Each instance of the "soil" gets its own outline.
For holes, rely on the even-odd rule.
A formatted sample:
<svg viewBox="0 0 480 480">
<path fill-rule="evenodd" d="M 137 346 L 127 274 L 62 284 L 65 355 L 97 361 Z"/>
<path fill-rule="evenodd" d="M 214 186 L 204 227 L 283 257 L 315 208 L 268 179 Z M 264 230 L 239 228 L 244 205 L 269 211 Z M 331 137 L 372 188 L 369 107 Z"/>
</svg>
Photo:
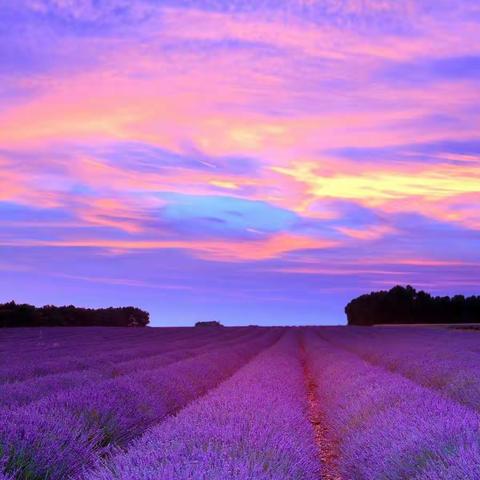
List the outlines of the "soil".
<svg viewBox="0 0 480 480">
<path fill-rule="evenodd" d="M 338 446 L 330 432 L 325 419 L 317 393 L 317 385 L 308 364 L 308 360 L 303 342 L 301 346 L 302 361 L 306 386 L 309 418 L 313 428 L 318 451 L 318 455 L 322 466 L 321 476 L 322 480 L 343 480 L 338 470 Z"/>
</svg>

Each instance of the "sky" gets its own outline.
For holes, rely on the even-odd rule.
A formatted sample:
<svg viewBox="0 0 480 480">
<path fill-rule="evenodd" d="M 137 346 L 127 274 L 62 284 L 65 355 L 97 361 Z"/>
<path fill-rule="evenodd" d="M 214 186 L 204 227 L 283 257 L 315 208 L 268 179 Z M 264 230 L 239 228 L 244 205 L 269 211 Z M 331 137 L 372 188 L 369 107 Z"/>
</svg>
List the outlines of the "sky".
<svg viewBox="0 0 480 480">
<path fill-rule="evenodd" d="M 407 283 L 435 294 L 480 294 L 480 3 L 461 0 L 0 0 L 0 301 L 88 306 L 135 305 L 150 311 L 152 325 L 189 325 L 198 320 L 217 320 L 227 324 L 345 324 L 343 308 L 350 299 L 362 293 Z"/>
</svg>

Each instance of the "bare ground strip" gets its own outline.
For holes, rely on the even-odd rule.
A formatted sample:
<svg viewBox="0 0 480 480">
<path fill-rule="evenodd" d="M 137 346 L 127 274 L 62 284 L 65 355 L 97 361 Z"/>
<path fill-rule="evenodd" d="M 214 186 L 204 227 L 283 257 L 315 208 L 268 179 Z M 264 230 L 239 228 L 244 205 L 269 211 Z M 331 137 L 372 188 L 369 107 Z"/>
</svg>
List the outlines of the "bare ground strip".
<svg viewBox="0 0 480 480">
<path fill-rule="evenodd" d="M 338 446 L 327 426 L 325 417 L 317 391 L 317 384 L 308 363 L 308 358 L 305 349 L 303 338 L 301 339 L 301 355 L 306 387 L 309 420 L 311 422 L 318 451 L 318 455 L 322 468 L 322 480 L 343 480 L 338 470 Z"/>
</svg>

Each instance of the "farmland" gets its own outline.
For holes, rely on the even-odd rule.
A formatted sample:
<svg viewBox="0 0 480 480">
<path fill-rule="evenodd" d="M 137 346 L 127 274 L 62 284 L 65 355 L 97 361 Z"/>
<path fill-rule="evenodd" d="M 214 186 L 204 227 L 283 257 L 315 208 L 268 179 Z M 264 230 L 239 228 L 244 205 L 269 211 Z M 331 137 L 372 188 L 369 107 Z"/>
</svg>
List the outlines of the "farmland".
<svg viewBox="0 0 480 480">
<path fill-rule="evenodd" d="M 13 328 L 0 331 L 0 479 L 48 480 L 182 479 L 201 480 L 244 479 L 341 480 L 372 479 L 457 480 L 480 478 L 480 333 L 472 330 L 413 328 L 312 327 L 304 328 L 246 327 L 224 328 Z"/>
</svg>

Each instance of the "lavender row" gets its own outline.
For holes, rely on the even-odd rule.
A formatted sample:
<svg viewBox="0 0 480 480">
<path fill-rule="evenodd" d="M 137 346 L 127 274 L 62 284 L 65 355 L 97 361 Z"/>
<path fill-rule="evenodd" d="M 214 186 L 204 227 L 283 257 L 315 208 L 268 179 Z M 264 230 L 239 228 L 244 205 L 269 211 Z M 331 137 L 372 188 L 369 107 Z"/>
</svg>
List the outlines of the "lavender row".
<svg viewBox="0 0 480 480">
<path fill-rule="evenodd" d="M 374 364 L 383 366 L 393 372 L 399 373 L 412 380 L 424 386 L 438 391 L 456 401 L 475 409 L 480 410 L 480 373 L 478 366 L 480 359 L 480 355 L 462 347 L 462 338 L 466 344 L 472 345 L 472 339 L 480 343 L 480 337 L 478 333 L 474 332 L 468 335 L 456 336 L 453 332 L 447 336 L 434 332 L 419 332 L 417 338 L 412 331 L 403 333 L 399 328 L 394 332 L 390 332 L 385 329 L 368 329 L 352 334 L 342 332 L 322 334 L 323 337 L 359 355 L 366 360 Z"/>
<path fill-rule="evenodd" d="M 53 327 L 45 328 L 27 329 L 23 328 L 3 329 L 0 336 L 0 355 L 17 356 L 21 355 L 36 356 L 54 355 L 58 357 L 68 353 L 72 347 L 84 350 L 91 348 L 96 349 L 113 350 L 122 345 L 133 344 L 141 344 L 146 340 L 155 339 L 159 341 L 167 340 L 184 334 L 186 329 L 153 329 L 147 328 L 143 329 L 101 327 Z"/>
<path fill-rule="evenodd" d="M 100 456 L 105 455 L 116 445 L 125 445 L 152 424 L 158 422 L 219 383 L 231 374 L 255 354 L 273 342 L 278 336 L 278 331 L 273 331 L 259 339 L 238 345 L 215 349 L 208 353 L 154 370 L 132 374 L 70 390 L 15 409 L 4 409 L 0 414 L 0 446 L 6 473 L 17 472 L 17 479 L 47 478 L 51 480 L 64 479 L 96 462 Z"/>
<path fill-rule="evenodd" d="M 8 347 L 13 341 L 18 342 L 32 349 L 39 348 L 43 349 L 50 346 L 54 343 L 60 345 L 71 342 L 76 339 L 79 339 L 89 343 L 94 342 L 106 342 L 110 343 L 122 338 L 135 338 L 150 337 L 153 335 L 163 338 L 180 333 L 189 329 L 184 327 L 133 328 L 119 327 L 92 327 L 39 327 L 7 328 L 3 330 L 0 339 L 0 351 Z"/>
<path fill-rule="evenodd" d="M 21 342 L 21 332 L 16 332 L 18 338 L 17 342 L 15 335 L 10 335 L 9 348 L 0 354 L 0 358 L 17 362 L 21 362 L 25 360 L 34 361 L 40 364 L 56 360 L 69 360 L 75 355 L 82 357 L 101 354 L 122 356 L 127 355 L 132 349 L 143 350 L 147 353 L 175 341 L 191 338 L 207 337 L 212 335 L 213 331 L 188 328 L 164 329 L 153 329 L 149 328 L 141 329 L 124 328 L 118 329 L 113 335 L 106 332 L 102 333 L 93 328 L 87 327 L 77 328 L 71 335 L 63 336 L 63 340 L 58 340 L 59 334 L 54 327 L 51 332 L 44 335 L 50 339 L 44 344 L 40 344 L 37 349 L 28 348 L 33 341 Z M 227 328 L 223 330 L 240 330 Z M 111 328 L 102 328 L 107 331 Z M 17 331 L 23 329 L 11 329 Z"/>
<path fill-rule="evenodd" d="M 354 354 L 334 347 L 310 334 L 306 340 L 308 361 L 317 383 L 317 394 L 321 400 L 322 412 L 334 442 L 338 443 L 338 468 L 343 478 L 351 480 L 460 480 L 480 478 L 480 446 L 478 440 L 480 432 L 480 417 L 473 411 L 403 377 L 367 363 Z"/>
<path fill-rule="evenodd" d="M 234 335 L 219 335 L 206 339 L 197 339 L 193 338 L 186 342 L 173 342 L 161 354 L 139 358 L 117 364 L 108 363 L 104 365 L 94 358 L 95 365 L 90 369 L 35 377 L 24 381 L 14 382 L 3 385 L 0 391 L 0 405 L 4 408 L 8 406 L 20 406 L 39 399 L 48 395 L 53 395 L 73 388 L 84 387 L 102 380 L 141 371 L 156 369 L 207 352 L 211 349 L 239 343 L 249 338 L 238 332 Z"/>
<path fill-rule="evenodd" d="M 316 448 L 313 431 L 307 415 L 306 393 L 302 367 L 299 358 L 298 340 L 293 333 L 288 333 L 281 341 L 246 365 L 231 378 L 204 397 L 183 410 L 176 416 L 149 430 L 124 453 L 120 453 L 111 460 L 108 465 L 84 476 L 84 480 L 144 480 L 156 478 L 164 480 L 262 480 L 295 479 L 312 480 L 320 478 L 320 468 L 316 456 Z"/>
<path fill-rule="evenodd" d="M 21 346 L 16 346 L 18 352 L 17 356 L 11 354 L 3 355 L 4 359 L 1 363 L 0 374 L 0 382 L 16 381 L 26 379 L 30 377 L 79 369 L 89 368 L 93 362 L 93 358 L 97 358 L 103 362 L 108 361 L 114 362 L 127 360 L 132 357 L 132 350 L 137 354 L 153 354 L 177 338 L 182 338 L 185 334 L 180 332 L 176 335 L 161 336 L 156 333 L 144 336 L 122 336 L 110 342 L 98 343 L 92 337 L 92 332 L 79 331 L 77 338 L 73 337 L 65 344 L 66 353 L 58 352 L 56 348 L 41 350 L 31 353 L 23 352 Z M 84 339 L 91 340 L 91 343 L 85 344 Z M 124 330 L 133 330 L 125 328 Z"/>
<path fill-rule="evenodd" d="M 168 361 L 176 361 L 210 351 L 214 348 L 223 347 L 233 345 L 270 334 L 266 329 L 257 331 L 242 329 L 232 329 L 227 331 L 222 330 L 209 332 L 208 335 L 197 336 L 194 334 L 187 339 L 182 339 L 182 342 L 178 341 L 174 344 L 170 343 L 163 353 L 155 356 L 146 356 L 118 363 L 107 370 L 108 375 L 117 376 L 124 375 L 141 370 L 148 370 L 155 367 L 156 360 L 168 357 Z"/>
<path fill-rule="evenodd" d="M 70 352 L 67 356 L 49 357 L 38 359 L 27 355 L 16 362 L 9 358 L 0 369 L 0 382 L 22 381 L 29 378 L 78 370 L 85 370 L 95 368 L 104 368 L 105 365 L 112 364 L 112 365 L 140 357 L 151 356 L 158 354 L 168 349 L 173 343 L 189 341 L 200 342 L 204 339 L 208 339 L 218 333 L 212 332 L 196 332 L 192 329 L 185 329 L 182 333 L 167 338 L 159 337 L 155 334 L 143 338 L 142 342 L 133 344 L 127 341 L 117 346 L 116 350 L 105 352 L 97 346 L 88 349 L 80 348 L 74 343 L 70 346 Z M 235 334 L 236 329 L 232 329 L 231 334 Z M 83 334 L 79 332 L 79 337 Z"/>
</svg>

